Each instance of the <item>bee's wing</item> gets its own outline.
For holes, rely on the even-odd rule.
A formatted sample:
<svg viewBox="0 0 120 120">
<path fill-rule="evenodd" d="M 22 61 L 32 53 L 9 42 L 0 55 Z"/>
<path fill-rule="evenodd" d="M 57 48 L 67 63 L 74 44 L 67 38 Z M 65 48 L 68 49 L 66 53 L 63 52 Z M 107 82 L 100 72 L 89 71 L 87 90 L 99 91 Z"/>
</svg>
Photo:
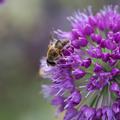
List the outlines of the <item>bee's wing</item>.
<svg viewBox="0 0 120 120">
<path fill-rule="evenodd" d="M 59 49 L 62 49 L 63 47 L 62 42 L 59 40 L 57 40 L 55 44 L 55 47 Z"/>
</svg>

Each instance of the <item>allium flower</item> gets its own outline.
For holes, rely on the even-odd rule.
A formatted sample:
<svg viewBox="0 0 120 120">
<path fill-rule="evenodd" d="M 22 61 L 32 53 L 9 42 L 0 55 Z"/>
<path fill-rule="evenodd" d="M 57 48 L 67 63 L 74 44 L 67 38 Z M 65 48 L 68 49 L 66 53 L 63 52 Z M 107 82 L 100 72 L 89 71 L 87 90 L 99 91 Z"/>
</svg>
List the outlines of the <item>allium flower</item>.
<svg viewBox="0 0 120 120">
<path fill-rule="evenodd" d="M 0 0 L 0 4 L 4 3 L 6 1 L 4 0 Z"/>
<path fill-rule="evenodd" d="M 62 48 L 61 54 L 59 58 L 55 60 L 56 64 L 55 66 L 47 65 L 46 58 L 41 59 L 40 73 L 42 76 L 51 80 L 51 84 L 47 86 L 48 85 L 43 85 L 45 96 L 50 97 L 52 105 L 57 106 L 59 112 L 65 112 L 64 120 L 120 120 L 120 14 L 118 11 L 117 6 L 113 7 L 114 6 L 109 6 L 104 8 L 94 15 L 92 14 L 91 9 L 86 10 L 84 13 L 79 11 L 72 16 L 67 18 L 73 26 L 69 32 L 65 32 L 60 30 L 55 31 L 56 36 L 57 34 L 57 39 L 63 41 L 64 39 L 69 40 L 69 43 Z"/>
</svg>

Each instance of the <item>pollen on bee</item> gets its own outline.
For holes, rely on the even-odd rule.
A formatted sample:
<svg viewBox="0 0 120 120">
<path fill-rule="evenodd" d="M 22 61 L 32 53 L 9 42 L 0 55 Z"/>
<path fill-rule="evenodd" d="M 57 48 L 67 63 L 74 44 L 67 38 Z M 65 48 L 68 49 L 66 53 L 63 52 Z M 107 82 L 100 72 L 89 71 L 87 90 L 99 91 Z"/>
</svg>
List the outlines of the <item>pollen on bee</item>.
<svg viewBox="0 0 120 120">
<path fill-rule="evenodd" d="M 45 74 L 44 70 L 41 68 L 40 70 L 39 68 L 38 74 L 43 77 Z"/>
</svg>

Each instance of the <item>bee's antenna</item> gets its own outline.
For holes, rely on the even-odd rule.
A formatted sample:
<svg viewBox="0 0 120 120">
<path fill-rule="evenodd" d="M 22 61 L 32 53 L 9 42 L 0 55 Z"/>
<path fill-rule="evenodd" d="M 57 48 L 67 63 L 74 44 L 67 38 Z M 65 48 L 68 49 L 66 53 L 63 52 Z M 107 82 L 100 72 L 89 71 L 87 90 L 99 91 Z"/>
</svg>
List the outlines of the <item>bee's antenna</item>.
<svg viewBox="0 0 120 120">
<path fill-rule="evenodd" d="M 50 32 L 49 38 L 52 40 L 53 38 L 54 40 L 54 36 L 53 32 Z"/>
<path fill-rule="evenodd" d="M 50 42 L 48 46 L 48 48 L 51 44 L 52 46 L 53 41 L 53 37 L 54 39 L 52 32 L 48 35 L 48 38 Z"/>
</svg>

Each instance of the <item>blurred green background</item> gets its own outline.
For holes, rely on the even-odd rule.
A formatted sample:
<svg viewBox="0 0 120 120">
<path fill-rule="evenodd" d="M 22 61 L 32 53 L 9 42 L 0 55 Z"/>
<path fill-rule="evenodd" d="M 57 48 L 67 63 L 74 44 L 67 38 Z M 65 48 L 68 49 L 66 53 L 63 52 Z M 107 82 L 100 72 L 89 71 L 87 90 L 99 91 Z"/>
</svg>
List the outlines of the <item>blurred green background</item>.
<svg viewBox="0 0 120 120">
<path fill-rule="evenodd" d="M 40 91 L 41 89 L 41 84 L 48 81 L 43 79 L 38 75 L 39 67 L 39 61 L 41 57 L 45 55 L 47 50 L 47 46 L 49 42 L 49 37 L 52 30 L 59 28 L 64 28 L 62 29 L 67 30 L 70 28 L 69 23 L 66 19 L 66 16 L 70 16 L 75 10 L 87 8 L 90 4 L 92 6 L 94 11 L 96 11 L 105 5 L 112 4 L 119 4 L 119 0 L 62 0 L 6 0 L 4 4 L 0 5 L 0 120 L 55 120 L 54 114 L 55 110 L 49 103 L 49 102 L 44 99 Z"/>
</svg>

